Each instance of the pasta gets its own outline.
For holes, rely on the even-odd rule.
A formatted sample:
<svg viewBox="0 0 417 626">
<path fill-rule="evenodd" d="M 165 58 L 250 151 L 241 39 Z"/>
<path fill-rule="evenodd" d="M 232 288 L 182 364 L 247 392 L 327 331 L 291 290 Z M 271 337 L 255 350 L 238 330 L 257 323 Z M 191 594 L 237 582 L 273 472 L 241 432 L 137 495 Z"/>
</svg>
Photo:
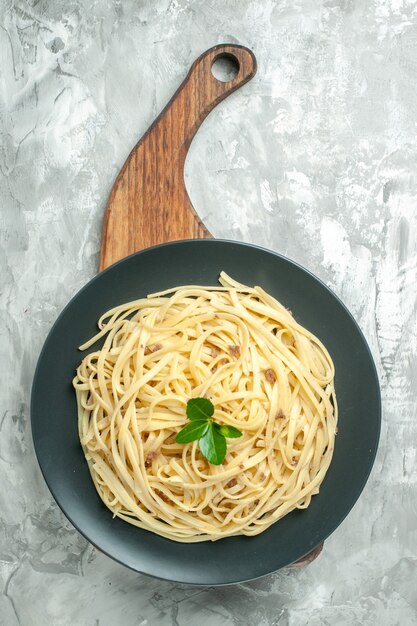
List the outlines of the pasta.
<svg viewBox="0 0 417 626">
<path fill-rule="evenodd" d="M 256 535 L 296 508 L 305 509 L 319 489 L 332 459 L 337 421 L 333 363 L 325 347 L 314 335 L 297 323 L 289 311 L 261 288 L 241 285 L 222 271 L 218 287 L 184 286 L 168 290 L 113 308 L 99 319 L 99 333 L 79 348 L 84 351 L 104 337 L 104 344 L 83 358 L 73 381 L 77 396 L 79 437 L 97 491 L 106 506 L 117 516 L 130 523 L 176 541 L 187 542 L 215 540 L 234 535 Z M 227 455 L 222 465 L 211 465 L 201 454 L 197 441 L 186 444 L 176 443 L 175 436 L 187 424 L 186 405 L 189 398 L 206 397 L 214 404 L 216 422 L 237 427 L 243 434 L 240 438 L 227 440 Z"/>
</svg>

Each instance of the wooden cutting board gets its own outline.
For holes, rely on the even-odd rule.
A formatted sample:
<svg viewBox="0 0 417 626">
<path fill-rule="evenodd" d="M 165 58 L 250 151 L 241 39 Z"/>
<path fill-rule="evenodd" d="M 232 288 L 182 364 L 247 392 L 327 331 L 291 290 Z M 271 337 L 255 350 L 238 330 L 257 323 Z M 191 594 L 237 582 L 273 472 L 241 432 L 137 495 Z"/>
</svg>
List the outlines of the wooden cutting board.
<svg viewBox="0 0 417 626">
<path fill-rule="evenodd" d="M 213 108 L 227 96 L 250 80 L 256 73 L 256 59 L 249 49 L 236 45 L 222 44 L 209 49 L 194 62 L 186 78 L 166 107 L 133 149 L 114 183 L 105 211 L 101 249 L 100 270 L 139 250 L 153 245 L 175 240 L 212 237 L 200 220 L 189 199 L 184 182 L 184 165 L 189 145 L 201 124 Z M 212 67 L 216 60 L 225 57 L 234 61 L 239 70 L 234 79 L 224 83 L 213 76 Z"/>
<path fill-rule="evenodd" d="M 249 49 L 238 45 L 222 44 L 215 46 L 204 53 L 194 62 L 186 78 L 162 112 L 131 151 L 112 188 L 105 211 L 101 246 L 100 271 L 127 256 L 150 246 L 176 240 L 212 237 L 196 213 L 189 198 L 184 181 L 184 166 L 187 152 L 193 138 L 201 124 L 213 108 L 230 94 L 250 80 L 256 74 L 257 66 L 255 56 Z M 236 76 L 226 83 L 214 77 L 211 66 L 220 58 L 227 58 L 233 61 L 238 69 Z M 321 551 L 322 545 L 293 565 L 302 565 L 315 559 Z"/>
</svg>

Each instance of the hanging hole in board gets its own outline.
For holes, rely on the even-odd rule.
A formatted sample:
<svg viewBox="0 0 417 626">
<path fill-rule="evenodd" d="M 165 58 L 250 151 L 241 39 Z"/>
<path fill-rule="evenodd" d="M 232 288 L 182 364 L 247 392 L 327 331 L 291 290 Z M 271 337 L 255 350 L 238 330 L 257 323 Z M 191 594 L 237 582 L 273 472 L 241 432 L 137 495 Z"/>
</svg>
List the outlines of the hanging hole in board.
<svg viewBox="0 0 417 626">
<path fill-rule="evenodd" d="M 218 80 L 222 82 L 229 82 L 235 79 L 239 73 L 240 65 L 238 59 L 234 56 L 230 54 L 222 54 L 215 59 L 212 65 L 211 70 L 214 77 Z"/>
</svg>

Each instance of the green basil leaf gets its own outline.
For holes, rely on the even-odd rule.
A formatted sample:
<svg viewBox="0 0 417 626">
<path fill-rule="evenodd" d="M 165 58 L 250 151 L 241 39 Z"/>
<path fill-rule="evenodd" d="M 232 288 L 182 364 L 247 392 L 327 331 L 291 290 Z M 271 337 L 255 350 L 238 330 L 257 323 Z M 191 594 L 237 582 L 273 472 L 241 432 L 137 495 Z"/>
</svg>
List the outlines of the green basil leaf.
<svg viewBox="0 0 417 626">
<path fill-rule="evenodd" d="M 209 422 L 207 431 L 205 433 L 199 440 L 199 448 L 204 457 L 213 465 L 220 465 L 223 461 L 226 455 L 226 449 L 227 449 L 225 437 L 214 427 L 213 423 Z"/>
<path fill-rule="evenodd" d="M 214 407 L 211 401 L 205 398 L 193 398 L 188 401 L 186 411 L 187 416 L 190 421 L 199 420 L 206 420 L 212 417 L 214 412 Z"/>
<path fill-rule="evenodd" d="M 229 425 L 220 425 L 216 423 L 214 425 L 217 431 L 225 437 L 228 438 L 238 438 L 242 436 L 243 434 L 241 431 L 234 427 Z"/>
<path fill-rule="evenodd" d="M 188 443 L 194 441 L 198 439 L 204 435 L 208 427 L 208 422 L 205 420 L 198 420 L 190 423 L 185 426 L 182 430 L 177 433 L 175 440 L 178 443 Z"/>
</svg>

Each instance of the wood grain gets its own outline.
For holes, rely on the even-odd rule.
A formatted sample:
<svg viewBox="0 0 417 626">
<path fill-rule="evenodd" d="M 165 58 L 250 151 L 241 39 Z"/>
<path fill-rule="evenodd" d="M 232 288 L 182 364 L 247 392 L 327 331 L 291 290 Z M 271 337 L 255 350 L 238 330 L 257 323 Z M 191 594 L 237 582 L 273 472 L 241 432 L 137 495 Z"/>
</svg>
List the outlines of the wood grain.
<svg viewBox="0 0 417 626">
<path fill-rule="evenodd" d="M 189 145 L 202 122 L 212 109 L 227 96 L 250 80 L 256 74 L 256 59 L 250 50 L 239 45 L 223 44 L 214 47 L 202 54 L 193 64 L 186 78 L 166 107 L 131 152 L 115 182 L 109 197 L 105 212 L 101 247 L 100 270 L 141 249 L 165 242 L 183 239 L 212 237 L 198 217 L 187 194 L 184 181 L 184 165 Z M 237 62 L 239 69 L 235 79 L 223 83 L 214 77 L 211 69 L 214 62 L 221 57 L 229 57 Z"/>
</svg>

